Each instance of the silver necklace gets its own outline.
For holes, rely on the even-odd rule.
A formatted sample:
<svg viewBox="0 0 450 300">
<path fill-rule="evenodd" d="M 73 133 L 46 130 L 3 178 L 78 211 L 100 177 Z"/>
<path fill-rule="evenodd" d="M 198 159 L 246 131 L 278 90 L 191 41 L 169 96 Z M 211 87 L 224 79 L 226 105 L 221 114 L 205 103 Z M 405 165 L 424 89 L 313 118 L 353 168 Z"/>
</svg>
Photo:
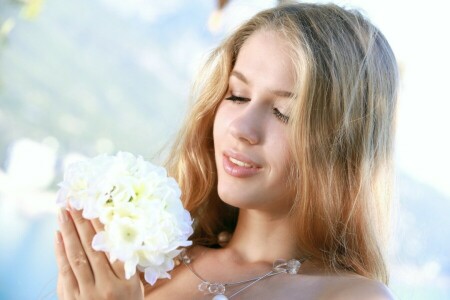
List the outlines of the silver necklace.
<svg viewBox="0 0 450 300">
<path fill-rule="evenodd" d="M 242 281 L 221 283 L 222 282 L 211 282 L 205 279 L 201 276 L 190 266 L 191 260 L 187 253 L 187 249 L 183 249 L 179 255 L 179 259 L 201 282 L 198 286 L 198 290 L 204 293 L 214 295 L 212 300 L 226 300 L 230 299 L 253 285 L 266 278 L 285 273 L 293 275 L 297 274 L 302 262 L 296 259 L 291 259 L 287 261 L 283 259 L 277 259 L 273 264 L 273 269 L 264 274 L 254 278 Z M 228 296 L 225 295 L 228 287 L 238 286 L 243 284 L 244 286 L 232 294 Z"/>
</svg>

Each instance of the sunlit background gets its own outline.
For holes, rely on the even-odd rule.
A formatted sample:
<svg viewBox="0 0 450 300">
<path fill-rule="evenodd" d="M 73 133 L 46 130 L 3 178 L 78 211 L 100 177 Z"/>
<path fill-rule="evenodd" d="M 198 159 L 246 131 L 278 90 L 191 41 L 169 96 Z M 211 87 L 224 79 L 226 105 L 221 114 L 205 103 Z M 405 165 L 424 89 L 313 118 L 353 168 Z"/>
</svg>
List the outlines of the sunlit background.
<svg viewBox="0 0 450 300">
<path fill-rule="evenodd" d="M 0 0 L 0 299 L 55 299 L 56 273 L 53 248 L 56 219 L 55 195 L 64 167 L 72 161 L 106 152 L 131 151 L 159 164 L 178 129 L 188 106 L 189 89 L 195 73 L 208 53 L 228 33 L 240 23 L 261 9 L 275 6 L 278 1 L 155 0 L 19 0 Z M 397 55 L 401 70 L 401 96 L 398 120 L 397 161 L 397 188 L 398 214 L 390 259 L 391 271 L 391 289 L 399 299 L 450 299 L 450 185 L 447 173 L 450 168 L 450 97 L 447 89 L 450 82 L 449 38 L 450 20 L 447 16 L 445 1 L 355 1 L 333 1 L 340 4 L 361 9 L 385 34 Z"/>
</svg>

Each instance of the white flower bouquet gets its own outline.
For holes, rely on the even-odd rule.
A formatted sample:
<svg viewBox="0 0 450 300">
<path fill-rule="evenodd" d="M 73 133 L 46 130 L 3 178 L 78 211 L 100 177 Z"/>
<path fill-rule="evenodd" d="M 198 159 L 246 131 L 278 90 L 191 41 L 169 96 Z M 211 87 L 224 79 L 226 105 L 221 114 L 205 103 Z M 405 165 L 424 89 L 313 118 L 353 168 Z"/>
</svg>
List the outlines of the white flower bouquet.
<svg viewBox="0 0 450 300">
<path fill-rule="evenodd" d="M 137 269 L 145 273 L 145 280 L 153 285 L 158 278 L 171 278 L 168 272 L 174 268 L 174 259 L 180 252 L 180 247 L 189 246 L 192 242 L 187 239 L 193 233 L 191 216 L 183 207 L 180 198 L 181 192 L 175 180 L 167 176 L 166 170 L 129 153 L 119 152 L 116 156 L 101 155 L 91 159 L 70 165 L 65 172 L 58 194 L 58 204 L 63 207 L 69 205 L 76 210 L 83 210 L 82 215 L 87 219 L 99 218 L 100 222 L 104 225 L 104 231 L 98 232 L 94 237 L 92 245 L 95 250 L 108 252 L 111 263 L 117 260 L 124 262 L 125 274 L 127 279 L 134 275 Z"/>
</svg>

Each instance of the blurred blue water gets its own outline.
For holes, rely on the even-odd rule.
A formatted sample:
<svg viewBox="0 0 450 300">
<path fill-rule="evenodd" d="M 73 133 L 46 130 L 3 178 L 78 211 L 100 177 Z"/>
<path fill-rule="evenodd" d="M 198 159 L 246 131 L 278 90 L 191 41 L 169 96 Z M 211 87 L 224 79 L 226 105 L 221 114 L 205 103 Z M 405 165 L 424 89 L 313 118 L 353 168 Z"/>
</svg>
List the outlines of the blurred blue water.
<svg viewBox="0 0 450 300">
<path fill-rule="evenodd" d="M 25 220 L 22 221 L 28 222 L 27 228 L 21 237 L 20 244 L 16 245 L 15 251 L 6 255 L 0 254 L 0 299 L 56 299 L 56 266 L 53 248 L 53 240 L 56 227 L 55 216 L 49 215 L 43 215 L 31 221 Z M 14 228 L 2 230 L 2 234 L 15 234 Z M 0 236 L 0 240 L 6 240 L 6 236 Z"/>
</svg>

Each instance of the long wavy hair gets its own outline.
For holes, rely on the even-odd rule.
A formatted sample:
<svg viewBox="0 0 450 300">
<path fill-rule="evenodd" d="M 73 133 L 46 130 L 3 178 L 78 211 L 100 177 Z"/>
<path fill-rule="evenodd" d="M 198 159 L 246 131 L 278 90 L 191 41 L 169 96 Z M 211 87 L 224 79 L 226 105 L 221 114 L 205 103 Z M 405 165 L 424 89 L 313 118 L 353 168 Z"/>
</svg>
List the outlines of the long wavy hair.
<svg viewBox="0 0 450 300">
<path fill-rule="evenodd" d="M 250 35 L 257 31 L 265 30 L 274 31 L 287 41 L 296 79 L 295 94 L 289 120 L 292 166 L 288 181 L 295 189 L 296 194 L 290 214 L 296 234 L 298 252 L 319 260 L 331 271 L 349 271 L 387 283 L 388 277 L 384 254 L 391 197 L 393 145 L 398 78 L 397 65 L 393 52 L 382 33 L 357 11 L 349 10 L 333 5 L 303 4 L 282 5 L 259 13 L 236 30 L 212 53 L 196 80 L 192 93 L 193 106 L 175 142 L 166 165 L 170 174 L 179 182 L 185 207 L 190 211 L 195 221 L 194 245 L 216 246 L 218 233 L 225 231 L 234 232 L 239 210 L 222 202 L 217 194 L 217 173 L 214 156 L 213 125 L 216 111 L 228 88 L 228 80 L 240 49 Z"/>
</svg>

